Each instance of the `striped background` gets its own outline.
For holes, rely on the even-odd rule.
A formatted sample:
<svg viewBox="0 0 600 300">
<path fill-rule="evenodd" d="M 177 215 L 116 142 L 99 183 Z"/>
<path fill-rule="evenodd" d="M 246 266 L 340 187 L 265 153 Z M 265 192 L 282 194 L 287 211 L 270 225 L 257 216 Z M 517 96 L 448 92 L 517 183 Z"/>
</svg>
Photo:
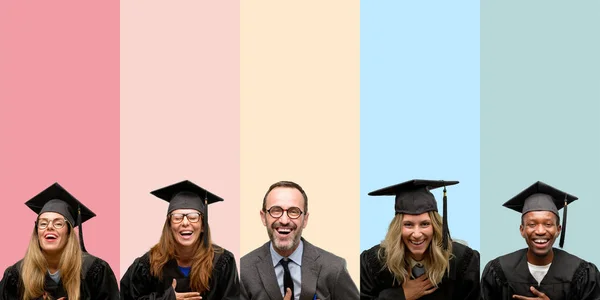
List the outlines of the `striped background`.
<svg viewBox="0 0 600 300">
<path fill-rule="evenodd" d="M 119 278 L 135 257 L 142 255 L 157 241 L 167 205 L 149 195 L 150 190 L 187 178 L 223 197 L 227 201 L 210 206 L 210 221 L 215 242 L 234 252 L 236 259 L 268 240 L 258 214 L 265 190 L 276 180 L 294 180 L 308 192 L 311 217 L 304 236 L 313 243 L 346 258 L 351 274 L 358 284 L 358 253 L 380 241 L 393 215 L 392 199 L 366 197 L 369 191 L 413 178 L 458 180 L 462 183 L 448 190 L 451 233 L 482 252 L 482 266 L 493 257 L 526 246 L 517 233 L 519 219 L 499 207 L 507 198 L 540 179 L 581 197 L 569 211 L 569 232 L 565 249 L 598 264 L 600 256 L 583 244 L 590 238 L 582 232 L 598 227 L 591 221 L 600 208 L 595 185 L 600 169 L 600 43 L 596 33 L 600 27 L 598 3 L 571 3 L 504 1 L 500 3 L 469 1 L 461 3 L 376 1 L 305 1 L 297 4 L 278 1 L 107 1 L 85 2 L 70 0 L 59 2 L 0 1 L 0 180 L 3 238 L 5 247 L 0 262 L 0 270 L 22 258 L 35 217 L 22 203 L 57 180 L 99 215 L 84 225 L 87 250 L 108 261 Z"/>
</svg>

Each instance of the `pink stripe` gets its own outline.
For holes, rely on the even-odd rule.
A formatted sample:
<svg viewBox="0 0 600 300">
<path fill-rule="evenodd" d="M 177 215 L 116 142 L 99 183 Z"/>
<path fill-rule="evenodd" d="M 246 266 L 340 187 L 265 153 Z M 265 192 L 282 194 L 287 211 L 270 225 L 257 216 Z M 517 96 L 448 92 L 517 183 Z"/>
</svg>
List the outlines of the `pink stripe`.
<svg viewBox="0 0 600 300">
<path fill-rule="evenodd" d="M 13 246 L 4 248 L 0 257 L 0 270 L 4 269 L 23 257 L 35 217 L 22 203 L 52 183 L 57 181 L 99 215 L 83 225 L 87 251 L 108 261 L 115 272 L 119 272 L 119 55 L 119 1 L 0 1 L 0 188 L 3 198 L 0 203 L 4 216 L 0 225 L 5 229 L 2 236 L 4 243 L 10 240 Z"/>
<path fill-rule="evenodd" d="M 149 0 L 145 1 L 121 1 L 121 8 L 121 180 L 121 275 L 135 258 L 143 254 L 158 241 L 169 204 L 149 194 L 151 190 L 185 179 L 190 180 L 224 198 L 224 202 L 211 205 L 209 217 L 214 242 L 230 250 L 239 260 L 240 138 L 240 88 L 240 50 L 239 1 L 165 1 Z"/>
</svg>

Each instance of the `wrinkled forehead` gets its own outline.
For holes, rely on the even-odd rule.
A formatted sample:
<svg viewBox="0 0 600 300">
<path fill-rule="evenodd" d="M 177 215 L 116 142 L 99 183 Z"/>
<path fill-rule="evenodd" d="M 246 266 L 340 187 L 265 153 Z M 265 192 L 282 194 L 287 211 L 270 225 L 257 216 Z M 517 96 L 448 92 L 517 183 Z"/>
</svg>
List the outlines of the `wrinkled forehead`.
<svg viewBox="0 0 600 300">
<path fill-rule="evenodd" d="M 304 208 L 304 199 L 302 193 L 298 189 L 291 187 L 277 187 L 270 191 L 266 198 L 266 206 L 269 207 L 275 206 L 279 206 L 285 209 L 291 207 L 295 207 Z"/>
</svg>

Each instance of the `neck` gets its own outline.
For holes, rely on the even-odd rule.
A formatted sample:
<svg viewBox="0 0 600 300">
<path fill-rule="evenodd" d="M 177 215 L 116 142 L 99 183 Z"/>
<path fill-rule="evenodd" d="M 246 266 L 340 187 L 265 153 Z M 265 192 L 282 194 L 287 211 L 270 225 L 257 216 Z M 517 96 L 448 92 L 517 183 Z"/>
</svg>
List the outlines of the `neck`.
<svg viewBox="0 0 600 300">
<path fill-rule="evenodd" d="M 196 252 L 196 247 L 181 247 L 176 250 L 177 255 L 177 262 L 179 266 L 183 267 L 187 267 L 191 266 L 194 255 L 197 251 Z"/>
<path fill-rule="evenodd" d="M 46 261 L 48 265 L 48 269 L 51 273 L 55 273 L 58 270 L 61 256 L 60 253 L 48 253 L 44 252 L 44 255 L 46 259 Z"/>
<path fill-rule="evenodd" d="M 528 262 L 534 265 L 541 266 L 547 265 L 551 263 L 552 263 L 554 255 L 552 248 L 545 256 L 538 256 L 536 255 L 530 250 L 527 251 L 527 258 Z"/>
</svg>

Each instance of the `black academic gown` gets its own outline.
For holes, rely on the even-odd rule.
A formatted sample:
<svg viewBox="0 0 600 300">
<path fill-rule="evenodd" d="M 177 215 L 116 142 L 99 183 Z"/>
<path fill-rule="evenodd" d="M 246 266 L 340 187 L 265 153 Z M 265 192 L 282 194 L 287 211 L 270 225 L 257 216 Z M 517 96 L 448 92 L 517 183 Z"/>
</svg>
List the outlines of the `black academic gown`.
<svg viewBox="0 0 600 300">
<path fill-rule="evenodd" d="M 482 299 L 487 300 L 503 300 L 512 299 L 512 295 L 516 294 L 531 297 L 535 297 L 530 290 L 531 286 L 544 293 L 552 300 L 600 300 L 599 272 L 596 266 L 564 251 L 555 248 L 553 261 L 547 273 L 539 285 L 530 273 L 527 262 L 527 249 L 522 249 L 495 259 L 487 264 L 482 275 Z"/>
<path fill-rule="evenodd" d="M 193 292 L 190 287 L 189 278 L 184 276 L 179 269 L 175 259 L 170 260 L 164 267 L 161 280 L 151 275 L 150 270 L 150 260 L 149 251 L 141 257 L 137 258 L 127 271 L 121 280 L 121 299 L 126 300 L 136 300 L 140 299 L 157 300 L 175 300 L 175 295 L 173 291 L 172 284 L 174 278 L 177 282 L 175 292 L 181 293 L 186 292 Z M 220 299 L 239 299 L 240 292 L 238 275 L 235 260 L 233 254 L 223 248 L 223 253 L 216 253 L 213 263 L 213 270 L 211 278 L 209 282 L 210 290 L 201 294 L 203 300 Z"/>
<path fill-rule="evenodd" d="M 450 274 L 445 274 L 436 291 L 419 299 L 423 300 L 475 300 L 480 298 L 480 284 L 479 273 L 480 265 L 478 252 L 464 245 L 454 242 L 453 245 L 453 251 L 454 257 L 450 259 Z M 387 268 L 383 268 L 384 262 L 380 261 L 378 257 L 379 245 L 367 250 L 361 254 L 360 289 L 360 296 L 361 300 L 372 299 L 384 300 L 389 299 L 404 300 L 405 296 L 402 287 L 394 284 L 394 276 Z"/>
<path fill-rule="evenodd" d="M 80 289 L 81 300 L 107 299 L 112 300 L 119 300 L 119 292 L 117 282 L 114 273 L 108 264 L 101 259 L 84 252 L 82 266 L 82 277 Z M 20 271 L 22 260 L 5 270 L 0 286 L 0 299 L 4 300 L 13 299 L 22 299 L 22 281 Z M 62 280 L 57 283 L 46 273 L 44 288 L 47 294 L 53 297 L 52 299 L 57 299 L 61 297 L 68 297 L 62 285 Z"/>
</svg>

